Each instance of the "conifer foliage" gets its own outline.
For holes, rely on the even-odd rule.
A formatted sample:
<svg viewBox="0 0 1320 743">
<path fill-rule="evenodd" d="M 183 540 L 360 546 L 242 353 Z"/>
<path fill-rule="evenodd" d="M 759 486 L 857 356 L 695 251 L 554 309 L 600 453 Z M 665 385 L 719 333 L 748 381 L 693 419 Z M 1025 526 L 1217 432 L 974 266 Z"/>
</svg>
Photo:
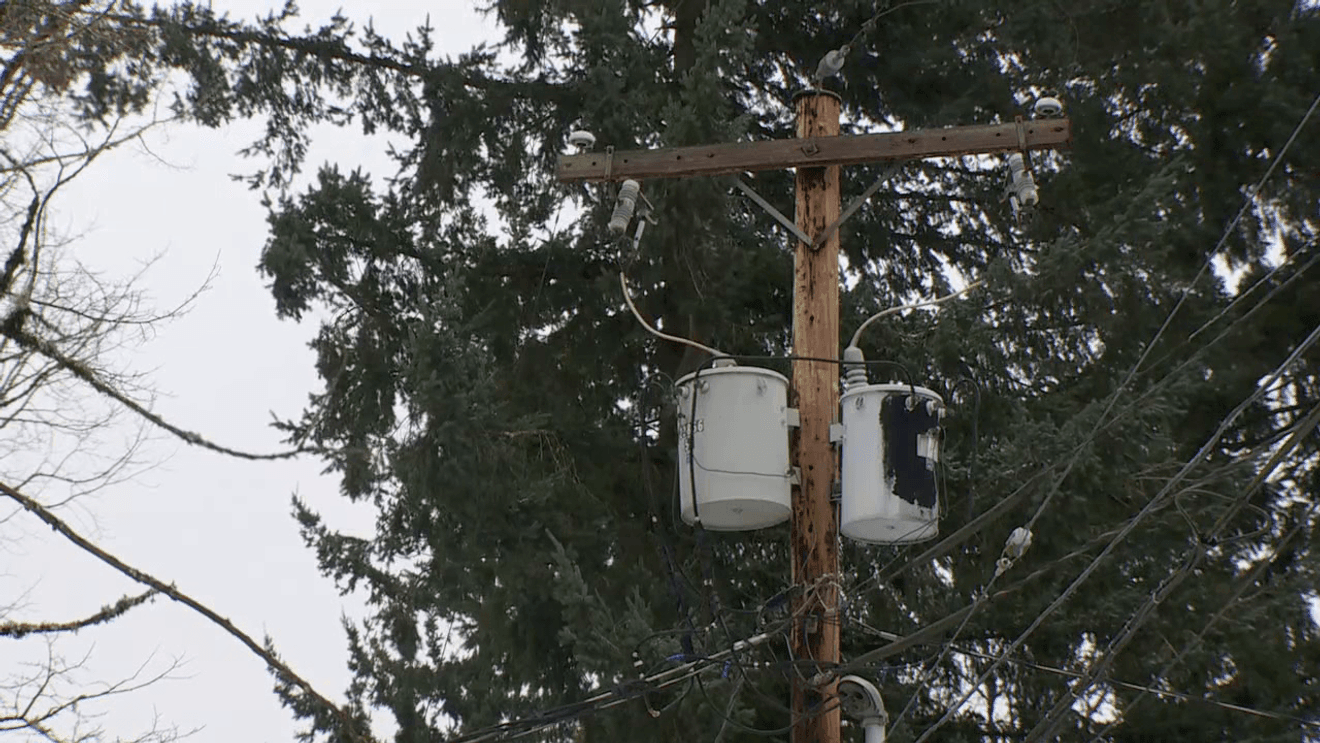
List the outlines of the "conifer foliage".
<svg viewBox="0 0 1320 743">
<path fill-rule="evenodd" d="M 250 28 L 193 8 L 139 20 L 163 40 L 158 63 L 193 71 L 192 113 L 207 123 L 260 110 L 269 115 L 271 167 L 253 182 L 279 187 L 300 161 L 308 122 L 352 122 L 409 136 L 388 182 L 326 166 L 309 189 L 273 195 L 262 265 L 282 317 L 321 323 L 315 346 L 323 386 L 289 436 L 323 448 L 348 497 L 377 507 L 377 531 L 369 538 L 338 533 L 299 502 L 295 512 L 325 574 L 370 596 L 370 618 L 349 625 L 356 708 L 388 711 L 403 742 L 526 732 L 558 740 L 757 739 L 757 732 L 785 737 L 788 680 L 819 669 L 786 653 L 786 608 L 804 587 L 790 586 L 785 528 L 735 536 L 689 530 L 676 517 L 673 381 L 706 359 L 644 332 L 622 305 L 617 273 L 626 271 L 644 315 L 662 328 L 785 371 L 791 312 L 791 244 L 772 219 L 718 178 L 644 183 L 655 220 L 637 249 L 607 232 L 612 187 L 556 184 L 553 164 L 577 126 L 618 149 L 792 137 L 791 99 L 826 52 L 852 42 L 836 88 L 850 132 L 1009 121 L 1047 91 L 1066 102 L 1074 147 L 1035 158 L 1042 206 L 1020 224 L 1007 211 L 1001 158 L 963 158 L 910 163 L 843 227 L 844 332 L 877 309 L 949 291 L 953 275 L 985 286 L 937 314 L 913 312 L 872 327 L 863 348 L 954 402 L 945 442 L 944 540 L 905 548 L 846 545 L 842 585 L 845 670 L 873 678 L 884 692 L 898 742 L 937 733 L 941 740 L 1300 740 L 1320 735 L 1315 551 L 1320 294 L 1316 174 L 1320 172 L 1320 8 L 1306 2 L 1208 0 L 1194 5 L 1110 0 L 873 4 L 869 2 L 495 0 L 505 40 L 449 61 L 432 53 L 430 28 L 397 45 L 336 19 L 318 33 L 286 34 L 287 14 Z M 1008 533 L 1027 523 L 1036 535 L 1031 549 L 998 578 L 994 567 Z M 756 190 L 791 214 L 791 174 L 767 172 L 752 178 Z M 287 701 L 310 719 L 310 736 L 346 734 L 291 690 Z M 879 166 L 845 169 L 845 199 L 869 185 Z"/>
</svg>

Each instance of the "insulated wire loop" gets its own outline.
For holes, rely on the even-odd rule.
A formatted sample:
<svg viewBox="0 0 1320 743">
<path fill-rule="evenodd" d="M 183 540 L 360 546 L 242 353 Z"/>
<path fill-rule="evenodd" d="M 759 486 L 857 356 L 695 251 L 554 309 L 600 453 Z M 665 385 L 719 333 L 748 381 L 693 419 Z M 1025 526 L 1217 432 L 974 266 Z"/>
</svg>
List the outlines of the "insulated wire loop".
<svg viewBox="0 0 1320 743">
<path fill-rule="evenodd" d="M 885 309 L 871 316 L 858 327 L 850 342 L 850 346 L 859 347 L 861 335 L 870 324 L 885 317 L 907 310 L 930 306 L 937 306 L 963 295 L 982 285 L 984 281 L 976 281 L 957 291 L 940 298 L 921 301 Z"/>
<path fill-rule="evenodd" d="M 692 347 L 705 352 L 714 357 L 723 357 L 727 355 L 715 349 L 695 341 L 661 332 L 650 325 L 642 316 L 634 304 L 628 285 L 626 275 L 620 272 L 620 284 L 624 298 L 629 309 L 640 324 L 650 333 L 662 339 Z"/>
</svg>

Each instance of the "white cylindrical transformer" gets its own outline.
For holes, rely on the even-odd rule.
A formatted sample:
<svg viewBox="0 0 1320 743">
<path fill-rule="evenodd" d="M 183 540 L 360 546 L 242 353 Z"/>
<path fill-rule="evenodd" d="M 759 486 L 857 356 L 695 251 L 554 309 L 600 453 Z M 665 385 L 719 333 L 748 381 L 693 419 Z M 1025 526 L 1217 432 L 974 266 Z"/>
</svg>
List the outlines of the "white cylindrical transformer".
<svg viewBox="0 0 1320 743">
<path fill-rule="evenodd" d="M 861 542 L 889 544 L 923 541 L 937 536 L 939 515 L 937 471 L 940 425 L 944 407 L 942 397 L 927 388 L 898 384 L 876 384 L 852 388 L 841 397 L 843 431 L 842 458 L 841 532 L 848 537 Z"/>
<path fill-rule="evenodd" d="M 785 377 L 770 370 L 733 366 L 705 369 L 685 376 L 678 381 L 677 413 L 679 450 L 678 467 L 682 519 L 689 524 L 699 523 L 708 530 L 739 531 L 768 527 L 786 521 L 790 515 L 791 468 L 789 461 L 789 412 L 787 401 L 789 382 Z"/>
</svg>

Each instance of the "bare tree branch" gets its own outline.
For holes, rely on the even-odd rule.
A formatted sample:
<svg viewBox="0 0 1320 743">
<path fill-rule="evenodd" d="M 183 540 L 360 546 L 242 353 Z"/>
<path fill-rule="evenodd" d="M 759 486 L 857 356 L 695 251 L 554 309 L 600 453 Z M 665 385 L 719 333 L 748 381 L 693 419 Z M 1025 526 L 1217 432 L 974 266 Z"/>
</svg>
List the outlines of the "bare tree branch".
<svg viewBox="0 0 1320 743">
<path fill-rule="evenodd" d="M 233 449 L 213 442 L 197 433 L 180 428 L 125 395 L 103 380 L 91 369 L 84 364 L 66 356 L 51 344 L 23 328 L 16 315 L 12 315 L 0 322 L 0 334 L 24 348 L 36 351 L 86 383 L 100 393 L 117 402 L 158 427 L 172 434 L 187 443 L 234 457 L 251 460 L 269 460 L 288 459 L 314 450 L 306 447 L 268 454 L 254 453 Z"/>
<path fill-rule="evenodd" d="M 306 694 L 320 706 L 340 720 L 346 733 L 353 739 L 362 743 L 369 741 L 359 729 L 349 712 L 332 702 L 278 658 L 270 646 L 264 646 L 235 626 L 232 622 L 173 586 L 123 562 L 83 537 L 37 501 L 0 481 L 0 492 L 13 500 L 75 545 L 126 576 L 161 593 L 193 610 L 235 638 L 266 663 L 269 669 L 281 680 L 294 686 Z"/>
<path fill-rule="evenodd" d="M 113 604 L 104 606 L 101 610 L 85 618 L 62 623 L 52 622 L 29 623 L 19 622 L 8 622 L 0 623 L 0 637 L 21 638 L 31 634 L 40 634 L 70 632 L 105 623 L 121 616 L 156 595 L 157 591 L 152 589 L 135 596 L 125 596 Z"/>
</svg>

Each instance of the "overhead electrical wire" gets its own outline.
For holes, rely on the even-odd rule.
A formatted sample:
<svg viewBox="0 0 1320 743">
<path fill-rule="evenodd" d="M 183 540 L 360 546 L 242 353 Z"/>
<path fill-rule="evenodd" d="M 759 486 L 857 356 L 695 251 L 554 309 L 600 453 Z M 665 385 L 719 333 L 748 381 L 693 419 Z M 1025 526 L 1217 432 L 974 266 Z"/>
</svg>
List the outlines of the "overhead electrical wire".
<svg viewBox="0 0 1320 743">
<path fill-rule="evenodd" d="M 1092 438 L 1105 426 L 1113 422 L 1106 420 L 1122 394 L 1135 377 L 1190 295 L 1191 289 L 1204 275 L 1283 158 L 1320 103 L 1318 94 L 1311 106 L 1300 120 L 1259 181 L 1248 193 L 1242 205 L 1202 264 L 1197 274 L 1184 290 L 1161 326 L 1111 396 L 1088 439 Z M 1114 539 L 1074 582 L 1015 640 L 1006 653 L 1015 650 L 1058 606 L 1062 604 L 1131 530 L 1172 488 L 1167 485 Z M 1078 446 L 1024 528 L 1030 531 L 1057 494 L 1085 449 Z M 1221 437 L 1227 427 L 1241 412 L 1249 401 L 1256 399 L 1267 388 L 1268 384 L 1262 386 L 1228 416 L 1212 438 L 1179 474 L 1184 475 L 1192 464 L 1207 456 L 1209 447 Z M 916 741 L 922 743 L 952 716 L 999 665 L 995 663 L 940 719 Z M 1289 366 L 1298 354 L 1294 352 L 1283 366 Z M 1311 338 L 1298 351 L 1314 342 L 1314 332 Z"/>
<path fill-rule="evenodd" d="M 850 346 L 858 348 L 862 334 L 868 326 L 874 322 L 902 311 L 924 307 L 937 307 L 946 302 L 959 297 L 982 285 L 983 281 L 976 281 L 959 290 L 939 298 L 920 301 L 895 307 L 891 307 L 876 313 L 860 324 L 851 339 Z"/>
<path fill-rule="evenodd" d="M 480 743 L 484 741 L 516 738 L 579 719 L 584 716 L 636 699 L 644 693 L 663 689 L 688 680 L 705 671 L 718 666 L 731 654 L 757 647 L 776 635 L 781 627 L 741 640 L 733 647 L 633 681 L 621 683 L 578 702 L 541 711 L 536 714 L 451 737 L 445 743 Z"/>
<path fill-rule="evenodd" d="M 835 75 L 842 69 L 850 52 L 859 46 L 866 36 L 872 32 L 881 18 L 900 9 L 911 6 L 937 3 L 941 0 L 910 0 L 877 11 L 866 21 L 862 23 L 860 28 L 849 41 L 839 48 L 828 53 L 822 59 L 812 77 L 812 83 L 817 86 L 827 77 Z"/>
<path fill-rule="evenodd" d="M 1143 697 L 1148 694 L 1207 705 L 1264 718 L 1297 723 L 1320 728 L 1320 720 L 1310 720 L 1301 717 L 1229 703 L 1214 699 L 1181 692 L 1112 679 L 1106 679 L 1106 683 L 1119 687 L 1140 692 Z M 1019 667 L 1032 669 L 1071 678 L 1080 678 L 1082 673 L 1052 666 L 1023 658 L 1008 658 L 1006 663 Z M 984 660 L 993 660 L 998 656 L 976 650 L 963 645 L 954 647 L 954 652 Z M 858 622 L 862 629 L 891 642 L 902 638 L 898 635 L 879 630 L 864 623 Z M 1103 734 L 1103 730 L 1090 743 L 1096 743 Z"/>
<path fill-rule="evenodd" d="M 1256 490 L 1263 485 L 1274 470 L 1320 423 L 1320 405 L 1316 405 L 1298 426 L 1285 444 L 1276 450 L 1266 464 L 1236 498 L 1234 506 L 1220 515 L 1207 538 L 1198 540 L 1189 551 L 1182 564 L 1167 576 L 1142 605 L 1128 619 L 1118 634 L 1110 640 L 1106 647 L 1065 697 L 1056 702 L 1054 706 L 1027 736 L 1027 743 L 1047 737 L 1060 721 L 1061 717 L 1084 692 L 1106 673 L 1114 658 L 1128 643 L 1157 607 L 1204 559 L 1210 544 L 1216 543 L 1219 534 Z M 1320 337 L 1318 326 L 1311 339 Z"/>
<path fill-rule="evenodd" d="M 1113 551 L 1145 518 L 1158 509 L 1175 485 L 1206 458 L 1231 425 L 1244 410 L 1265 394 L 1273 380 L 1278 378 L 1320 338 L 1319 325 L 1263 382 L 1224 418 L 1211 436 L 1169 482 L 1115 535 L 1104 549 L 1029 625 L 1008 647 L 1001 658 L 1017 650 L 1053 612 L 1075 593 Z M 951 718 L 976 692 L 991 674 L 997 670 L 1002 660 L 991 665 L 945 713 L 917 739 L 916 743 L 922 743 Z"/>
<path fill-rule="evenodd" d="M 1156 681 L 1167 677 L 1183 658 L 1203 641 L 1205 635 L 1231 608 L 1235 607 L 1247 589 L 1256 584 L 1262 572 L 1272 566 L 1284 547 L 1311 525 L 1311 521 L 1320 510 L 1320 500 L 1314 500 L 1289 531 L 1270 547 L 1272 554 L 1266 559 L 1259 560 L 1238 582 L 1237 586 L 1196 635 L 1189 641 L 1152 677 Z M 1320 727 L 1320 720 L 1310 720 L 1213 702 L 1227 708 L 1277 719 L 1300 722 L 1314 726 Z M 1142 692 L 1137 697 L 1129 702 L 1124 711 L 1129 712 L 1146 697 L 1147 693 L 1162 694 L 1159 690 L 1106 679 L 1106 683 L 1127 687 Z M 1097 743 L 1106 732 L 1114 726 L 1123 723 L 1120 717 L 1105 726 L 1092 738 L 1091 743 Z"/>
</svg>

